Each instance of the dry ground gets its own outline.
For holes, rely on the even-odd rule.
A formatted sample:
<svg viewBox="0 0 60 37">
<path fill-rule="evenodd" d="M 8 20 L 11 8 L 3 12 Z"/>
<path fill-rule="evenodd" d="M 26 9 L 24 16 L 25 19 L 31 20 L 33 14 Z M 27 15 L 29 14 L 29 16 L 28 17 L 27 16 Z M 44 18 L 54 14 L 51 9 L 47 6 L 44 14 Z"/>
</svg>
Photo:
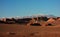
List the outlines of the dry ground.
<svg viewBox="0 0 60 37">
<path fill-rule="evenodd" d="M 0 37 L 60 37 L 60 26 L 29 26 L 16 24 L 0 24 Z"/>
</svg>

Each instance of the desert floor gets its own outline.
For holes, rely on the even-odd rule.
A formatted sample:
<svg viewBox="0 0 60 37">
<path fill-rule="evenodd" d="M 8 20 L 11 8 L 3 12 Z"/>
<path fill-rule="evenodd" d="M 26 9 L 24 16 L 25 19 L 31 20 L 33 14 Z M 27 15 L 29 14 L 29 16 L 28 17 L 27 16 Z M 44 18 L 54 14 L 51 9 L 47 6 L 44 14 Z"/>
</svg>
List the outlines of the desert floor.
<svg viewBox="0 0 60 37">
<path fill-rule="evenodd" d="M 0 24 L 0 37 L 60 37 L 60 26 L 29 26 L 17 24 Z"/>
</svg>

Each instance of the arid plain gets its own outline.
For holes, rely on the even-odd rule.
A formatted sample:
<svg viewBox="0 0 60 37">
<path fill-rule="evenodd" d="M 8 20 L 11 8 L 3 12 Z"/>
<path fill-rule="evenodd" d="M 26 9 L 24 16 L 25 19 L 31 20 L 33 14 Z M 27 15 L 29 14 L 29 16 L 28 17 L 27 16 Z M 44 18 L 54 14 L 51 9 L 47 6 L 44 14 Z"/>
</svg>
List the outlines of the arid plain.
<svg viewBox="0 0 60 37">
<path fill-rule="evenodd" d="M 38 18 L 35 18 L 36 19 L 32 18 L 32 20 L 30 20 L 28 23 L 25 23 L 26 21 L 22 23 L 22 22 L 18 22 L 19 23 L 11 22 L 11 20 L 6 23 L 6 22 L 2 22 L 2 21 L 0 21 L 0 37 L 60 37 L 60 18 L 55 18 L 55 19 L 54 18 L 48 18 L 48 19 L 46 17 L 43 17 L 46 20 L 40 19 L 40 22 Z M 45 18 L 46 18 L 46 19 Z M 46 19 L 47 19 L 47 20 Z M 21 23 L 21 24 L 20 24 Z"/>
</svg>

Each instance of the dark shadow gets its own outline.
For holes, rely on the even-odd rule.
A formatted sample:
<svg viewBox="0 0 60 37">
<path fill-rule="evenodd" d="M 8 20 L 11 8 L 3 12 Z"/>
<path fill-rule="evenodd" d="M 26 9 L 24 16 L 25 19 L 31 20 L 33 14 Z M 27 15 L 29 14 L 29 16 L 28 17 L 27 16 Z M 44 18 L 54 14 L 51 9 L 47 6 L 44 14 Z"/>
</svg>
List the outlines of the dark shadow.
<svg viewBox="0 0 60 37">
<path fill-rule="evenodd" d="M 38 23 L 33 23 L 35 24 L 29 24 L 32 26 L 42 26 Z"/>
<path fill-rule="evenodd" d="M 9 32 L 10 35 L 15 35 L 17 34 L 13 32 Z"/>
<path fill-rule="evenodd" d="M 31 33 L 30 36 L 34 36 L 34 33 Z"/>
<path fill-rule="evenodd" d="M 21 24 L 25 24 L 30 23 L 28 22 L 32 19 L 30 18 L 25 18 L 21 19 L 18 19 L 16 22 L 16 23 Z"/>
<path fill-rule="evenodd" d="M 7 18 L 5 24 L 14 24 L 15 23 L 15 19 L 13 18 L 11 19 Z"/>
<path fill-rule="evenodd" d="M 42 21 L 40 20 L 46 21 L 49 19 L 46 17 L 40 16 L 42 17 L 38 17 L 38 21 Z"/>
<path fill-rule="evenodd" d="M 5 22 L 0 20 L 0 24 L 2 23 L 6 23 Z"/>
<path fill-rule="evenodd" d="M 47 26 L 53 26 L 53 25 L 49 23 Z"/>
</svg>

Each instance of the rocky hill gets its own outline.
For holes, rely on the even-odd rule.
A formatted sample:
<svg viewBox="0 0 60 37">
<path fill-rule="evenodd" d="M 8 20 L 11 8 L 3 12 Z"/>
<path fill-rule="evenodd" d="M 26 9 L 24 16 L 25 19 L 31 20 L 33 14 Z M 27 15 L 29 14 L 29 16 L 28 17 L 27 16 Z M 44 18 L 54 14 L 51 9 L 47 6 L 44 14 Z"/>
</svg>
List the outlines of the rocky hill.
<svg viewBox="0 0 60 37">
<path fill-rule="evenodd" d="M 59 21 L 60 17 L 58 17 L 51 15 L 34 15 L 32 16 L 28 16 L 27 18 L 27 16 L 20 18 L 19 16 L 16 20 L 16 18 L 1 18 L 0 21 L 1 25 L 2 23 L 5 24 L 22 24 L 31 25 L 29 24 L 34 25 L 32 24 L 36 25 L 34 24 L 39 24 L 44 26 L 48 24 L 54 24 L 54 25 L 59 22 L 60 25 L 60 19 Z M 58 20 L 58 21 L 57 22 L 57 20 Z"/>
</svg>

